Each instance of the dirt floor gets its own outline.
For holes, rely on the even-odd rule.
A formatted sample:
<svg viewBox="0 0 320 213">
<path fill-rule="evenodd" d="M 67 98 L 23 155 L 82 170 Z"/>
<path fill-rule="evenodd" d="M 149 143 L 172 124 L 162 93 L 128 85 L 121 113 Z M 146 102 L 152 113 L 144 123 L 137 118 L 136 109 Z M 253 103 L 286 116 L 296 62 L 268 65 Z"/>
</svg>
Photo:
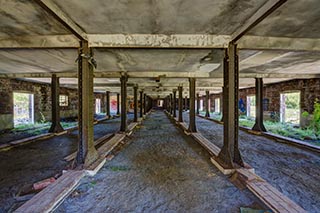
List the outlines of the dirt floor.
<svg viewBox="0 0 320 213">
<path fill-rule="evenodd" d="M 77 130 L 71 133 L 24 145 L 12 149 L 8 151 L 0 152 L 0 212 L 10 212 L 20 206 L 24 202 L 18 202 L 14 197 L 23 186 L 51 177 L 59 173 L 68 166 L 68 163 L 62 159 L 73 152 L 77 150 Z M 107 134 L 117 132 L 120 127 L 120 118 L 109 120 L 100 123 L 94 126 L 94 138 L 97 139 Z M 132 115 L 128 114 L 128 122 L 132 121 Z"/>
<path fill-rule="evenodd" d="M 239 207 L 249 207 L 261 209 L 267 209 L 252 193 L 247 190 L 240 191 L 210 163 L 208 153 L 197 143 L 189 137 L 185 136 L 182 132 L 173 125 L 162 111 L 153 112 L 144 122 L 142 127 L 132 135 L 131 139 L 127 141 L 128 145 L 100 170 L 95 177 L 85 177 L 77 188 L 62 204 L 55 212 L 239 212 Z"/>
<path fill-rule="evenodd" d="M 261 136 L 256 136 L 240 131 L 239 138 L 240 149 L 244 161 L 256 169 L 257 174 L 266 180 L 280 191 L 305 209 L 309 212 L 320 213 L 320 155 L 315 153 L 310 152 L 288 145 L 279 143 Z M 223 126 L 212 121 L 197 117 L 196 120 L 197 129 L 208 139 L 221 148 L 223 144 Z M 184 122 L 189 123 L 189 114 L 184 112 Z"/>
</svg>

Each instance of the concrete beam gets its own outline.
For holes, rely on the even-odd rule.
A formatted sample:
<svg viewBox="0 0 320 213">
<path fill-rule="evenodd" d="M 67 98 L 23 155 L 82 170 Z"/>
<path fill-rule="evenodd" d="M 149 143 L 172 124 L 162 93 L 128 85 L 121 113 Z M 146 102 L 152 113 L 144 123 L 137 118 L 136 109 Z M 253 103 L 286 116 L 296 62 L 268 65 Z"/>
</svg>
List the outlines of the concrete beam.
<svg viewBox="0 0 320 213">
<path fill-rule="evenodd" d="M 216 79 L 223 78 L 223 73 L 213 72 L 209 73 L 191 72 L 155 72 L 149 71 L 151 72 L 128 72 L 128 78 L 141 78 L 139 79 L 148 78 L 154 78 L 158 77 L 163 78 L 184 78 L 186 79 L 190 77 L 194 77 L 198 79 L 203 78 L 203 79 L 210 78 L 214 78 Z M 311 74 L 305 73 L 307 74 L 295 73 L 240 73 L 239 76 L 241 78 L 276 78 L 274 79 L 283 78 L 291 78 L 302 79 L 319 78 L 320 74 Z M 52 74 L 56 74 L 57 77 L 62 78 L 77 78 L 77 72 L 63 72 L 51 73 L 47 73 L 0 73 L 0 78 L 51 78 Z M 94 78 L 121 78 L 121 72 L 112 72 L 107 71 L 103 72 L 94 72 Z"/>
<path fill-rule="evenodd" d="M 53 15 L 56 20 L 57 20 L 75 35 L 78 39 L 83 40 L 88 40 L 87 34 L 85 33 L 83 29 L 80 28 L 78 24 L 77 24 L 64 12 L 51 0 L 35 0 L 35 2 L 39 4 L 42 8 L 52 15 Z"/>
<path fill-rule="evenodd" d="M 220 35 L 198 34 L 175 34 L 171 35 L 157 34 L 128 34 L 130 35 L 122 34 L 107 34 L 109 35 L 101 34 L 88 34 L 89 43 L 90 47 L 113 48 L 117 47 L 118 48 L 225 48 L 230 40 L 230 36 L 226 35 Z"/>
<path fill-rule="evenodd" d="M 276 37 L 272 37 L 254 36 L 246 35 L 241 38 L 238 43 L 239 49 L 245 49 L 266 50 L 278 50 L 299 51 L 320 51 L 320 39 L 312 38 L 296 38 Z"/>
<path fill-rule="evenodd" d="M 233 33 L 231 37 L 231 41 L 235 43 L 236 42 L 245 34 L 251 29 L 258 24 L 269 15 L 278 8 L 284 3 L 287 1 L 285 0 L 269 0 L 261 7 L 239 28 Z"/>
</svg>

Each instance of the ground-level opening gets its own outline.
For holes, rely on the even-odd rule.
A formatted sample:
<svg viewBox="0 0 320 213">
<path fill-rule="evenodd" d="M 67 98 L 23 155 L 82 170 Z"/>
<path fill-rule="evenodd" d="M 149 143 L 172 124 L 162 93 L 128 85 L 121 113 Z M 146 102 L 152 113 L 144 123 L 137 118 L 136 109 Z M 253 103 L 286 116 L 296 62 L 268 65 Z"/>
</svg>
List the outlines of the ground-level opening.
<svg viewBox="0 0 320 213">
<path fill-rule="evenodd" d="M 163 100 L 158 100 L 157 103 L 157 107 L 161 107 L 159 108 L 163 107 Z"/>
<path fill-rule="evenodd" d="M 101 99 L 95 99 L 95 112 L 96 114 L 100 114 L 101 112 Z"/>
<path fill-rule="evenodd" d="M 216 113 L 220 113 L 220 98 L 215 98 L 214 103 L 214 112 Z"/>
<path fill-rule="evenodd" d="M 285 123 L 299 124 L 300 122 L 300 91 L 294 91 L 296 92 L 291 92 L 281 93 L 280 96 L 280 122 Z"/>
<path fill-rule="evenodd" d="M 14 92 L 13 95 L 14 115 L 14 125 L 15 127 L 22 124 L 34 124 L 34 95 L 29 93 L 22 93 Z"/>
<path fill-rule="evenodd" d="M 251 96 L 247 96 L 247 117 L 249 117 L 254 118 L 256 115 L 256 96 L 254 95 L 249 95 Z"/>
</svg>

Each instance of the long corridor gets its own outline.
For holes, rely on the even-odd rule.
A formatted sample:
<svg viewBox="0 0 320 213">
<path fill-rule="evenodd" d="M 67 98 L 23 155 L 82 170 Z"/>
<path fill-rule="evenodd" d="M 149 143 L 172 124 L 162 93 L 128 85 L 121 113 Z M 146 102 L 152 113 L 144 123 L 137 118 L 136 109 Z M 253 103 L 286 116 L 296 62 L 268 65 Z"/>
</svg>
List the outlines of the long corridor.
<svg viewBox="0 0 320 213">
<path fill-rule="evenodd" d="M 64 202 L 55 212 L 239 212 L 240 207 L 250 207 L 260 209 L 267 209 L 249 190 L 239 190 L 222 174 L 210 163 L 209 156 L 203 148 L 190 138 L 184 135 L 166 116 L 161 110 L 152 113 L 126 143 L 127 145 L 93 177 L 85 177 L 79 186 Z"/>
<path fill-rule="evenodd" d="M 239 147 L 245 162 L 251 165 L 255 169 L 256 173 L 288 197 L 308 211 L 316 213 L 320 211 L 320 155 L 285 144 L 279 143 L 261 136 L 256 136 L 239 130 Z M 207 119 L 196 117 L 196 123 L 198 131 L 218 147 L 222 148 L 223 142 L 223 126 Z M 183 118 L 186 123 L 189 123 L 189 113 L 185 112 L 184 111 Z"/>
</svg>

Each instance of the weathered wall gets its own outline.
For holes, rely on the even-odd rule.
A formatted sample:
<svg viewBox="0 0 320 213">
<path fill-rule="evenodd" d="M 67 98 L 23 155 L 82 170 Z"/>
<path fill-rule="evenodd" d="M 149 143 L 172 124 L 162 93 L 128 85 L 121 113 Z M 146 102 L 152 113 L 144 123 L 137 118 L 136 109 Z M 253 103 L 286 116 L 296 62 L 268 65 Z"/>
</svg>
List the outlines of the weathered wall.
<svg viewBox="0 0 320 213">
<path fill-rule="evenodd" d="M 8 79 L 0 78 L 0 130 L 10 129 L 13 128 L 13 92 L 23 92 L 30 93 L 34 94 L 34 118 L 35 122 L 39 122 L 44 118 L 49 121 L 51 120 L 51 88 L 50 84 L 29 82 L 15 79 Z M 60 88 L 60 95 L 68 95 L 68 106 L 60 106 L 60 115 L 62 119 L 73 117 L 77 117 L 78 113 L 78 94 L 76 89 Z M 102 112 L 105 112 L 105 94 L 95 94 L 95 98 L 101 98 L 101 108 Z"/>
<path fill-rule="evenodd" d="M 280 110 L 280 94 L 286 92 L 300 91 L 301 95 L 300 103 L 301 113 L 305 111 L 311 114 L 314 110 L 313 106 L 316 98 L 320 99 L 320 79 L 299 79 L 277 83 L 269 84 L 264 85 L 264 99 L 268 99 L 268 110 L 264 111 L 264 115 L 265 119 L 273 119 L 277 120 L 279 118 Z M 241 89 L 239 92 L 239 100 L 241 97 L 246 107 L 246 97 L 250 95 L 255 95 L 255 87 L 251 88 Z M 211 106 L 214 110 L 214 99 L 221 97 L 221 105 L 223 104 L 222 99 L 222 94 L 210 94 Z"/>
</svg>

